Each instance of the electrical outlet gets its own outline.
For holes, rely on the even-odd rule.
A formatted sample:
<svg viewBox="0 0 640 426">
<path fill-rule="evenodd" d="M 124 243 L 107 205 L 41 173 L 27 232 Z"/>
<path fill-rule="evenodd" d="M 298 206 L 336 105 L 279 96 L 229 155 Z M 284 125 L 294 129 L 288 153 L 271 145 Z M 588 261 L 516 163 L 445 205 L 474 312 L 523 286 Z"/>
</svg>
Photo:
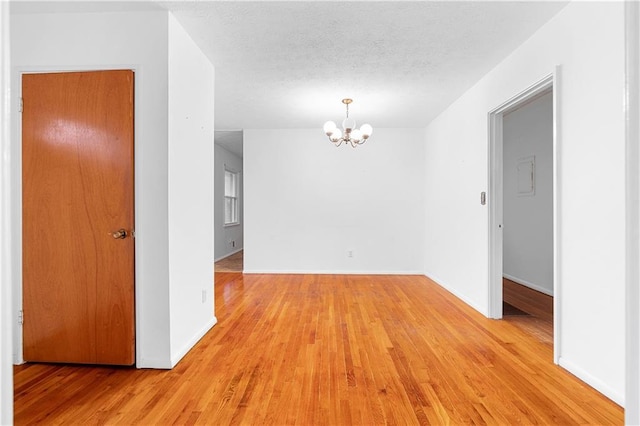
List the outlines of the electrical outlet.
<svg viewBox="0 0 640 426">
<path fill-rule="evenodd" d="M 206 301 L 207 296 L 207 292 L 206 290 L 202 290 L 202 303 L 205 303 Z"/>
<path fill-rule="evenodd" d="M 354 250 L 348 250 L 347 253 L 347 257 L 352 258 L 354 257 Z"/>
</svg>

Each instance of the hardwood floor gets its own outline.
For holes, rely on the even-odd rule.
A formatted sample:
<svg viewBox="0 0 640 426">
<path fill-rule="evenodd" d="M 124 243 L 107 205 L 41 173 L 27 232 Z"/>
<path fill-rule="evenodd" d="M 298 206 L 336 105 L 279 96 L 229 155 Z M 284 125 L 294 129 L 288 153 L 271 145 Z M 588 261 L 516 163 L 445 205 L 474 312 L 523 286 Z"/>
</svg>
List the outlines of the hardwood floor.
<svg viewBox="0 0 640 426">
<path fill-rule="evenodd" d="M 552 347 L 553 343 L 553 297 L 542 293 L 507 279 L 503 277 L 503 300 L 521 310 L 530 314 L 530 316 L 503 316 L 504 320 L 510 322 L 519 327 L 541 342 Z"/>
<path fill-rule="evenodd" d="M 503 278 L 503 299 L 512 305 L 534 316 L 546 321 L 553 322 L 553 297 L 527 287 L 505 278 Z"/>
<path fill-rule="evenodd" d="M 243 250 L 240 251 L 220 260 L 215 263 L 215 272 L 243 272 Z"/>
<path fill-rule="evenodd" d="M 27 365 L 15 367 L 15 423 L 138 424 L 296 424 L 300 425 L 375 424 L 622 424 L 624 410 L 552 362 L 552 349 L 509 322 L 487 319 L 426 278 L 417 276 L 253 275 L 218 273 L 216 277 L 216 312 L 219 322 L 172 371 L 87 366 Z"/>
</svg>

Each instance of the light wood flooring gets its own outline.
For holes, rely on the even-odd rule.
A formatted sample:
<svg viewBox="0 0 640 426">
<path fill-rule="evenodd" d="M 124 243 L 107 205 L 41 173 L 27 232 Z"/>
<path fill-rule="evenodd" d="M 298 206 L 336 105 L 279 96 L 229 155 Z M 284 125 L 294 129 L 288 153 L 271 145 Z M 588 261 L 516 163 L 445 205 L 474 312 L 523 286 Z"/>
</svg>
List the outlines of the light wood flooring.
<svg viewBox="0 0 640 426">
<path fill-rule="evenodd" d="M 237 273 L 217 273 L 215 288 L 217 324 L 172 371 L 101 367 L 31 364 L 15 367 L 15 424 L 84 424 L 271 424 L 275 425 L 424 424 L 592 424 L 596 425 L 623 424 L 623 409 L 553 363 L 551 348 L 510 322 L 487 319 L 425 277 L 416 276 L 296 275 L 245 275 Z"/>
<path fill-rule="evenodd" d="M 503 277 L 503 300 L 515 307 L 531 315 L 528 316 L 503 316 L 504 320 L 512 323 L 530 334 L 546 345 L 553 346 L 553 297 L 542 293 L 507 279 Z"/>
<path fill-rule="evenodd" d="M 243 250 L 240 251 L 220 260 L 215 263 L 215 272 L 243 272 Z"/>
</svg>

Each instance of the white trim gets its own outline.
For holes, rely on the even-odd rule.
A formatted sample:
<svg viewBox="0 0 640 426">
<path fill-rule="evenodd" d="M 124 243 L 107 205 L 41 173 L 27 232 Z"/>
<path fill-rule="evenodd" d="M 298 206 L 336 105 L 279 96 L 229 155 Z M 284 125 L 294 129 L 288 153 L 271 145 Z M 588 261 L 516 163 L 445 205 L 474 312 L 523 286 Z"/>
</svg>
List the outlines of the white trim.
<svg viewBox="0 0 640 426">
<path fill-rule="evenodd" d="M 448 285 L 443 281 L 433 275 L 425 274 L 426 278 L 432 281 L 465 303 L 483 315 L 489 317 L 488 312 L 484 310 L 481 306 L 470 299 L 463 294 L 458 292 Z"/>
<path fill-rule="evenodd" d="M 213 316 L 198 333 L 196 333 L 190 341 L 181 348 L 176 354 L 171 356 L 171 359 L 157 358 L 141 358 L 137 360 L 136 367 L 140 369 L 164 369 L 168 370 L 173 368 L 212 328 L 217 324 L 217 317 Z"/>
<path fill-rule="evenodd" d="M 12 130 L 11 148 L 12 146 L 11 159 L 12 163 L 11 174 L 13 184 L 10 189 L 12 201 L 11 214 L 12 231 L 11 242 L 13 269 L 12 277 L 13 281 L 12 286 L 13 293 L 12 300 L 13 310 L 18 313 L 22 308 L 22 184 L 22 114 L 14 114 L 11 120 L 15 128 L 15 135 Z M 23 353 L 23 334 L 22 325 L 15 321 L 13 325 L 12 336 L 13 350 L 12 355 L 14 365 L 24 364 Z M 17 108 L 19 100 L 22 96 L 22 72 L 14 68 L 12 75 L 12 85 L 13 92 L 11 101 L 13 108 Z"/>
<path fill-rule="evenodd" d="M 223 227 L 229 227 L 236 226 L 240 225 L 241 208 L 240 204 L 241 184 L 241 173 L 238 171 L 234 171 L 229 168 L 225 163 L 224 166 L 224 193 L 223 216 Z M 226 204 L 227 198 L 235 202 L 235 215 L 237 220 L 231 222 L 227 222 L 227 213 Z M 233 188 L 235 195 L 231 196 L 227 195 L 226 191 L 227 187 L 227 174 L 234 176 L 233 183 L 234 181 Z"/>
<path fill-rule="evenodd" d="M 553 180 L 553 288 L 554 299 L 553 301 L 554 339 L 554 362 L 558 365 L 561 354 L 561 341 L 560 337 L 561 333 L 562 313 L 560 299 L 561 301 L 561 244 L 560 240 L 561 220 L 560 208 L 561 204 L 560 148 L 561 144 L 559 127 L 561 123 L 560 110 L 561 67 L 557 65 L 554 70 L 552 83 L 553 87 L 552 95 L 553 97 L 553 162 L 552 166 Z"/>
<path fill-rule="evenodd" d="M 625 112 L 626 174 L 626 256 L 625 291 L 626 313 L 625 376 L 625 424 L 640 424 L 640 230 L 640 53 L 640 4 L 635 1 L 626 1 L 625 6 L 625 96 L 624 108 Z"/>
<path fill-rule="evenodd" d="M 489 190 L 487 196 L 487 203 L 489 211 L 489 265 L 488 270 L 489 274 L 488 317 L 495 319 L 502 319 L 502 310 L 503 286 L 502 282 L 503 266 L 503 199 L 502 195 L 503 189 L 503 111 L 499 109 L 489 113 L 489 163 L 488 172 Z"/>
<path fill-rule="evenodd" d="M 503 273 L 503 277 L 518 284 L 522 285 L 531 289 L 547 295 L 553 297 L 553 292 L 550 290 L 541 286 L 527 281 L 511 275 Z"/>
<path fill-rule="evenodd" d="M 552 73 L 545 76 L 532 85 L 495 108 L 488 113 L 489 161 L 488 170 L 489 192 L 488 196 L 489 218 L 488 222 L 489 257 L 488 261 L 489 267 L 488 317 L 496 319 L 502 318 L 502 303 L 503 251 L 503 180 L 502 176 L 503 164 L 503 149 L 502 120 L 504 114 L 518 107 L 551 88 L 553 96 L 553 238 L 554 314 L 554 362 L 558 364 L 560 355 L 560 325 L 561 316 L 559 272 L 560 268 L 559 232 L 560 228 L 559 199 L 559 164 L 558 155 L 560 151 L 559 146 L 559 81 L 560 67 L 556 66 Z"/>
<path fill-rule="evenodd" d="M 171 356 L 171 368 L 175 367 L 182 358 L 192 349 L 193 349 L 198 342 L 217 324 L 217 318 L 214 316 L 199 332 L 194 335 L 192 339 L 179 350 L 176 354 Z"/>
<path fill-rule="evenodd" d="M 172 369 L 171 359 L 158 358 L 152 358 L 138 357 L 137 355 L 136 364 L 136 369 L 155 369 L 168 370 Z"/>
<path fill-rule="evenodd" d="M 225 171 L 240 175 L 242 172 L 242 170 L 237 170 L 230 166 L 229 166 L 225 163 L 223 163 L 224 172 Z M 232 154 L 238 157 L 238 155 L 228 150 L 223 146 L 221 145 L 216 145 L 223 149 Z"/>
<path fill-rule="evenodd" d="M 11 184 L 11 105 L 10 28 L 9 2 L 0 2 L 0 39 L 3 43 L 0 47 L 0 150 L 0 424 L 11 424 L 13 420 L 13 378 L 12 355 L 13 351 L 12 334 L 12 281 L 12 264 L 13 260 L 11 248 L 12 223 Z"/>
<path fill-rule="evenodd" d="M 233 255 L 237 253 L 238 253 L 244 249 L 242 248 L 238 248 L 240 249 L 236 249 L 236 250 L 222 256 L 214 260 L 214 262 L 217 262 Z"/>
<path fill-rule="evenodd" d="M 560 357 L 558 364 L 582 381 L 584 382 L 613 401 L 617 404 L 624 407 L 624 395 L 618 392 L 603 382 L 596 378 L 579 366 L 564 358 Z"/>
<path fill-rule="evenodd" d="M 15 269 L 13 286 L 17 294 L 22 295 L 22 201 L 21 197 L 22 187 L 22 161 L 21 156 L 22 134 L 22 119 L 21 114 L 11 121 L 15 124 L 15 139 L 12 143 L 14 148 L 12 177 L 16 180 L 11 190 L 15 191 L 15 197 L 13 201 L 11 221 L 15 232 L 12 246 L 14 253 L 12 261 L 21 267 Z M 140 81 L 143 75 L 143 66 L 139 64 L 124 63 L 120 64 L 29 66 L 20 66 L 14 67 L 11 76 L 11 82 L 15 82 L 16 102 L 21 97 L 22 81 L 22 74 L 96 71 L 125 69 L 134 71 L 134 99 L 142 99 L 142 85 Z M 140 325 L 144 310 L 142 301 L 141 270 L 138 263 L 142 256 L 142 236 L 137 235 L 134 242 L 135 260 L 135 327 L 136 367 L 141 368 L 170 368 L 165 361 L 157 359 L 143 359 L 141 344 L 143 329 Z M 142 139 L 142 129 L 138 124 L 137 120 L 144 115 L 140 102 L 134 102 L 134 171 L 134 220 L 136 224 L 140 223 L 141 214 L 144 209 L 140 203 L 142 197 L 140 193 L 142 187 L 139 183 L 142 167 L 141 162 L 143 147 L 136 143 Z M 13 363 L 17 365 L 24 363 L 23 350 L 22 326 L 15 322 L 13 329 L 14 346 Z M 23 309 L 21 305 L 13 306 L 14 310 Z"/>
</svg>

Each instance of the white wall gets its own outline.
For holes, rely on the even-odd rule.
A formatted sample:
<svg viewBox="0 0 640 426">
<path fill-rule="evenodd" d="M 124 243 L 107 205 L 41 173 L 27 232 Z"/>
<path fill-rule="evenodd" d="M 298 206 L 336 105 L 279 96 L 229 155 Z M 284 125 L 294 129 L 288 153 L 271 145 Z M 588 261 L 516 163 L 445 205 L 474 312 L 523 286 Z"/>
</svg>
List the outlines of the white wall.
<svg viewBox="0 0 640 426">
<path fill-rule="evenodd" d="M 561 64 L 559 91 L 559 227 L 559 298 L 560 364 L 617 402 L 623 404 L 624 382 L 624 132 L 622 103 L 624 69 L 623 4 L 572 2 L 430 124 L 426 134 L 426 273 L 483 313 L 488 314 L 488 210 L 479 204 L 479 193 L 488 189 L 488 112 L 552 72 L 556 64 Z"/>
<path fill-rule="evenodd" d="M 168 124 L 169 138 L 169 266 L 171 327 L 171 365 L 175 365 L 216 322 L 214 315 L 214 228 L 213 224 L 214 188 L 214 67 L 173 16 L 169 14 L 168 43 L 169 120 Z"/>
<path fill-rule="evenodd" d="M 36 14 L 12 15 L 11 35 L 14 76 L 12 86 L 18 91 L 20 87 L 19 73 L 23 71 L 68 70 L 85 70 L 119 68 L 133 68 L 135 72 L 135 174 L 136 266 L 136 362 L 139 367 L 166 367 L 170 365 L 169 330 L 168 218 L 167 167 L 167 64 L 168 54 L 167 41 L 168 21 L 166 12 L 106 13 Z M 13 196 L 14 218 L 14 269 L 16 273 L 14 297 L 14 307 L 21 307 L 21 185 L 15 184 Z M 14 152 L 14 181 L 20 183 L 20 139 L 17 121 L 13 132 Z M 21 330 L 17 329 L 14 335 L 14 350 L 20 351 L 22 347 Z M 19 352 L 14 358 L 22 359 Z"/>
<path fill-rule="evenodd" d="M 243 163 L 243 159 L 237 155 L 218 145 L 215 145 L 215 187 L 214 191 L 215 195 L 214 220 L 215 226 L 215 259 L 219 260 L 243 249 L 243 243 L 244 239 L 243 232 L 244 225 L 243 176 L 242 169 Z M 239 212 L 240 223 L 238 225 L 224 226 L 224 177 L 225 167 L 234 172 L 239 172 L 240 179 Z"/>
<path fill-rule="evenodd" d="M 127 68 L 135 70 L 135 172 L 136 268 L 136 366 L 144 368 L 170 368 L 185 350 L 187 343 L 195 340 L 211 322 L 213 295 L 208 296 L 205 305 L 201 301 L 201 289 L 211 289 L 212 247 L 212 207 L 208 207 L 213 190 L 212 173 L 213 149 L 204 142 L 210 133 L 213 144 L 212 109 L 209 100 L 196 104 L 205 108 L 193 116 L 195 123 L 186 125 L 179 117 L 172 117 L 170 139 L 168 126 L 169 112 L 181 114 L 193 112 L 185 103 L 194 99 L 194 82 L 205 84 L 202 93 L 212 93 L 212 70 L 193 49 L 173 20 L 171 26 L 171 62 L 169 62 L 169 13 L 161 12 L 17 14 L 11 16 L 11 33 L 13 73 L 12 86 L 18 93 L 20 86 L 19 73 L 29 71 L 61 71 Z M 17 117 L 13 127 L 12 177 L 16 183 L 12 191 L 13 267 L 15 272 L 13 308 L 19 309 L 21 305 L 21 225 L 20 144 L 19 121 Z M 201 198 L 184 207 L 179 192 L 184 190 L 187 181 L 195 176 L 202 180 L 192 184 Z M 17 325 L 14 331 L 14 361 L 21 362 L 22 334 Z M 196 68 L 187 86 L 179 78 L 187 73 L 179 62 L 182 58 Z M 196 259 L 187 259 L 193 255 L 184 249 L 186 243 L 179 234 L 183 232 L 198 250 Z M 184 291 L 184 298 L 171 303 L 169 298 L 179 292 L 186 280 L 195 287 Z M 180 143 L 189 143 L 190 163 L 183 155 L 173 156 Z M 194 204 L 206 210 L 189 215 L 189 224 L 182 224 L 186 209 Z M 194 266 L 198 279 L 191 280 L 193 276 L 184 272 L 187 266 Z M 169 86 L 173 94 L 171 106 L 168 102 Z M 169 82 L 169 65 L 173 76 Z"/>
<path fill-rule="evenodd" d="M 424 206 L 424 129 L 375 129 L 372 137 L 366 144 L 355 149 L 343 146 L 337 148 L 330 143 L 319 125 L 318 129 L 244 130 L 245 272 L 382 273 L 422 273 Z M 353 257 L 346 256 L 351 249 Z"/>
<path fill-rule="evenodd" d="M 503 116 L 504 192 L 503 245 L 503 272 L 505 277 L 549 295 L 553 295 L 553 133 L 553 98 L 550 92 Z M 529 195 L 518 195 L 518 160 L 534 156 L 534 192 Z"/>
<path fill-rule="evenodd" d="M 13 420 L 13 385 L 12 350 L 12 312 L 11 285 L 12 281 L 11 266 L 11 248 L 10 244 L 11 234 L 10 218 L 11 212 L 9 203 L 11 190 L 10 183 L 10 119 L 11 115 L 10 110 L 11 101 L 10 94 L 10 48 L 9 41 L 10 31 L 9 6 L 8 2 L 0 2 L 0 9 L 0 171 L 0 424 L 11 424 Z"/>
</svg>

